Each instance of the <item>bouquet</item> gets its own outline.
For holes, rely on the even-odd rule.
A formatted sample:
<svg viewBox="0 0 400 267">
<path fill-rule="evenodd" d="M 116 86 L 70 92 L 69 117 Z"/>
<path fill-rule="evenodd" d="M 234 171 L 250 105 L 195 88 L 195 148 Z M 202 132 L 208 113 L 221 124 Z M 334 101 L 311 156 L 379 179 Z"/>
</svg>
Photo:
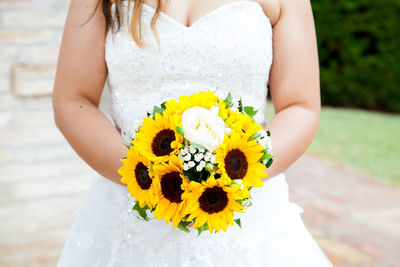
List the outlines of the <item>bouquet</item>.
<svg viewBox="0 0 400 267">
<path fill-rule="evenodd" d="M 229 225 L 233 226 L 235 222 L 241 228 L 240 218 L 235 218 L 235 212 L 243 213 L 251 204 L 251 187 L 263 187 L 262 178 L 267 177 L 265 170 L 271 165 L 275 156 L 271 155 L 271 140 L 269 131 L 265 131 L 252 117 L 258 112 L 251 106 L 244 106 L 241 99 L 234 102 L 230 92 L 225 99 L 220 99 L 211 91 L 203 91 L 189 96 L 180 96 L 178 101 L 173 99 L 153 108 L 141 122 L 138 121 L 128 139 L 127 154 L 122 160 L 123 165 L 117 172 L 122 176 L 121 182 L 127 185 L 127 189 L 135 200 L 134 210 L 145 220 L 149 219 L 148 212 L 152 213 L 158 220 L 164 219 L 167 224 L 171 221 L 173 226 L 190 233 L 189 227 L 197 228 L 198 234 L 205 230 L 212 232 L 226 231 Z"/>
</svg>

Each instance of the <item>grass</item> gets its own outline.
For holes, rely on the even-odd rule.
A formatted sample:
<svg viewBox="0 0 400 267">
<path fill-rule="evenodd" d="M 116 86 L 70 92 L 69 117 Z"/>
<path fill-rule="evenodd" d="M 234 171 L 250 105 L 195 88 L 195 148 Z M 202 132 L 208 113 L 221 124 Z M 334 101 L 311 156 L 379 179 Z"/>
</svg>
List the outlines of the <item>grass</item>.
<svg viewBox="0 0 400 267">
<path fill-rule="evenodd" d="M 328 160 L 341 164 L 351 169 L 373 176 L 382 181 L 392 184 L 400 184 L 400 115 L 344 108 L 323 107 L 321 111 L 321 118 L 318 131 L 313 142 L 306 153 L 317 155 Z M 267 119 L 271 118 L 274 114 L 272 102 L 268 102 L 267 109 Z"/>
</svg>

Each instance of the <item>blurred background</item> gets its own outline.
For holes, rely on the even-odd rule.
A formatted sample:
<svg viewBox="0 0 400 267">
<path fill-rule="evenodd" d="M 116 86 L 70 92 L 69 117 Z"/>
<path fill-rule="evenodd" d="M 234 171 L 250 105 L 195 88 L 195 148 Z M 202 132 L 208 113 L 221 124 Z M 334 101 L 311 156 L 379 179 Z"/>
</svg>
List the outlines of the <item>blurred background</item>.
<svg viewBox="0 0 400 267">
<path fill-rule="evenodd" d="M 311 0 L 315 19 L 320 56 L 322 110 L 319 128 L 314 141 L 308 150 L 286 173 L 292 200 L 304 208 L 303 218 L 310 231 L 335 266 L 400 266 L 400 43 L 399 29 L 400 21 L 400 0 L 373 1 L 369 0 L 338 1 L 328 0 Z M 60 40 L 69 2 L 68 0 L 0 0 L 0 266 L 55 266 L 78 208 L 94 176 L 93 171 L 75 154 L 54 125 L 51 102 L 51 95 Z M 107 114 L 107 88 L 100 107 Z M 273 105 L 268 102 L 267 119 L 274 115 Z"/>
</svg>

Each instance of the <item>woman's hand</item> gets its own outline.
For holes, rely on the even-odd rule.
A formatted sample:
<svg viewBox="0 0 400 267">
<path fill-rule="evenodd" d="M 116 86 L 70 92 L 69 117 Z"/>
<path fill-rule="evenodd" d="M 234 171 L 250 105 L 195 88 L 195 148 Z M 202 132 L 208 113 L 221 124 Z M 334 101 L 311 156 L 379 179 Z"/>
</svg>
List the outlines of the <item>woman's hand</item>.
<svg viewBox="0 0 400 267">
<path fill-rule="evenodd" d="M 275 111 L 275 115 L 266 126 L 266 130 L 270 130 L 272 139 L 272 154 L 277 156 L 270 168 L 266 169 L 268 176 L 272 177 L 284 171 L 304 153 L 311 143 L 317 131 L 320 117 L 320 89 L 318 55 L 315 29 L 310 0 L 280 0 L 280 16 L 273 29 L 273 45 L 274 57 L 270 75 L 270 91 Z"/>
<path fill-rule="evenodd" d="M 98 108 L 100 98 L 107 75 L 107 69 L 104 56 L 105 20 L 100 5 L 94 13 L 92 18 L 88 21 L 96 7 L 98 0 L 72 0 L 70 6 L 64 30 L 58 61 L 57 70 L 53 94 L 53 106 L 55 123 L 72 147 L 82 159 L 100 174 L 116 183 L 120 183 L 120 175 L 116 172 L 122 164 L 120 160 L 125 154 L 126 150 L 121 135 L 107 118 Z"/>
</svg>

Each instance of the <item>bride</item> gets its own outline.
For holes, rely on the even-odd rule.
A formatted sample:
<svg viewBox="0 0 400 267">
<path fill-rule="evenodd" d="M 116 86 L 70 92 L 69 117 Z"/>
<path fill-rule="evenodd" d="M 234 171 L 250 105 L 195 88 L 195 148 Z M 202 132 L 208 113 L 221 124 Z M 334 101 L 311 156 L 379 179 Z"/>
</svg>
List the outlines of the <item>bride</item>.
<svg viewBox="0 0 400 267">
<path fill-rule="evenodd" d="M 96 171 L 96 177 L 80 208 L 57 266 L 280 266 L 332 266 L 304 225 L 301 216 L 302 209 L 290 201 L 284 171 L 303 154 L 312 141 L 318 126 L 320 111 L 319 73 L 317 48 L 313 18 L 309 0 L 209 0 L 201 1 L 183 0 L 163 1 L 119 0 L 72 0 L 70 6 L 61 46 L 53 95 L 53 104 L 56 125 L 80 157 Z M 213 89 L 218 96 L 225 96 L 228 92 L 243 98 L 243 102 L 260 110 L 254 118 L 272 133 L 272 154 L 279 155 L 267 172 L 269 176 L 263 181 L 265 186 L 252 190 L 253 204 L 241 217 L 242 227 L 229 227 L 227 231 L 211 235 L 206 230 L 198 238 L 195 231 L 185 233 L 156 218 L 144 223 L 132 209 L 133 202 L 117 172 L 126 153 L 121 132 L 131 132 L 136 120 L 146 116 L 147 109 L 157 103 L 205 89 Z M 98 108 L 100 96 L 106 82 L 109 86 L 111 102 L 111 122 Z M 268 87 L 270 91 L 276 115 L 266 123 L 264 115 Z"/>
</svg>

